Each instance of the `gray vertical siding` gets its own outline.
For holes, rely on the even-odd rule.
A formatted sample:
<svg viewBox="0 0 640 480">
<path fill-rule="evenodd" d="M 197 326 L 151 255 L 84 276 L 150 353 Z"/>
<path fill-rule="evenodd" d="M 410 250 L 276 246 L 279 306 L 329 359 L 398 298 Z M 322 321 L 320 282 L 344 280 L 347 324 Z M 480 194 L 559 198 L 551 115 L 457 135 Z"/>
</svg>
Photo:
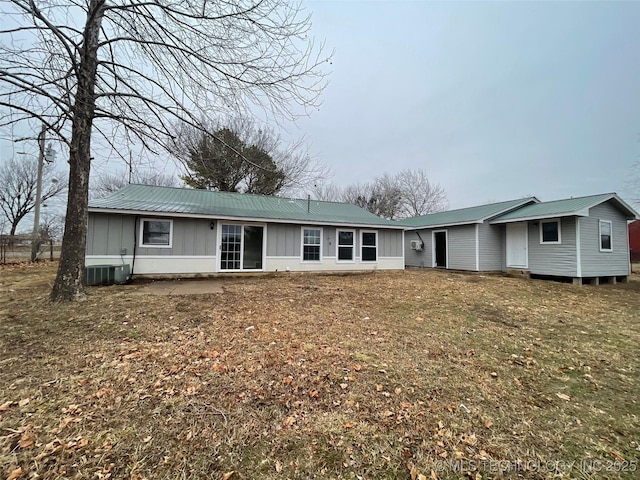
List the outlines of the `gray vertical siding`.
<svg viewBox="0 0 640 480">
<path fill-rule="evenodd" d="M 589 217 L 583 217 L 579 219 L 580 230 L 582 277 L 599 276 L 621 276 L 629 274 L 629 259 L 628 230 L 626 217 L 609 201 L 589 209 Z M 600 252 L 599 220 L 607 220 L 612 222 L 612 242 L 613 250 L 609 252 Z"/>
<path fill-rule="evenodd" d="M 480 268 L 481 271 L 499 271 L 503 269 L 503 266 L 506 262 L 505 256 L 506 252 L 505 245 L 505 225 L 492 225 L 485 222 L 478 225 L 479 254 Z"/>
<path fill-rule="evenodd" d="M 127 254 L 132 254 L 137 234 L 134 230 L 135 222 L 135 217 L 115 214 L 99 214 L 89 213 L 88 223 L 86 255 L 120 255 L 123 248 L 127 250 Z"/>
<path fill-rule="evenodd" d="M 476 246 L 475 225 L 462 225 L 447 228 L 448 254 L 448 268 L 459 270 L 476 270 Z"/>
<path fill-rule="evenodd" d="M 410 244 L 412 240 L 420 240 L 416 231 L 406 231 L 404 237 L 405 265 L 411 267 L 432 267 L 432 248 L 431 244 L 432 240 L 432 231 L 427 229 L 418 231 L 424 243 L 423 250 L 421 251 L 412 250 Z"/>
<path fill-rule="evenodd" d="M 219 228 L 219 222 L 214 223 L 214 229 L 211 229 L 211 220 L 205 219 L 181 218 L 173 218 L 173 229 L 172 248 L 160 248 L 138 247 L 136 253 L 139 256 L 151 255 L 156 256 L 215 256 L 216 248 L 216 229 Z M 141 218 L 160 218 L 162 217 L 145 216 Z"/>
<path fill-rule="evenodd" d="M 140 222 L 136 226 L 135 216 L 127 215 L 90 213 L 88 222 L 87 255 L 120 255 L 122 248 L 126 248 L 128 256 L 133 254 L 134 242 L 138 242 L 136 249 L 136 255 L 143 256 L 147 255 L 170 256 L 214 256 L 216 249 L 216 225 L 211 229 L 210 220 L 181 218 L 173 219 L 173 229 L 172 248 L 151 248 L 139 246 Z M 162 217 L 144 216 L 143 218 L 160 218 Z"/>
<path fill-rule="evenodd" d="M 532 274 L 577 277 L 576 229 L 575 224 L 575 217 L 563 217 L 561 220 L 561 244 L 540 244 L 540 222 L 528 222 L 528 246 L 529 268 Z"/>
<path fill-rule="evenodd" d="M 300 256 L 301 240 L 301 226 L 297 225 L 283 224 L 268 224 L 267 231 L 267 256 Z"/>
<path fill-rule="evenodd" d="M 378 230 L 378 253 L 379 257 L 401 257 L 402 255 L 403 232 L 399 230 Z"/>
<path fill-rule="evenodd" d="M 323 229 L 323 256 L 332 257 L 336 256 L 336 251 L 335 247 L 336 241 L 336 227 L 329 227 L 325 226 Z"/>
<path fill-rule="evenodd" d="M 347 227 L 319 226 L 308 225 L 307 228 L 321 228 L 323 233 L 322 257 L 334 257 L 336 253 L 336 233 L 338 229 L 351 230 L 355 232 L 355 257 L 360 258 L 360 230 L 378 231 L 378 257 L 402 257 L 402 231 L 396 230 L 351 228 Z M 301 257 L 301 232 L 304 225 L 300 224 L 269 224 L 267 230 L 267 256 L 278 256 Z"/>
<path fill-rule="evenodd" d="M 215 256 L 217 249 L 216 241 L 217 237 L 216 233 L 222 221 L 215 221 L 213 230 L 209 219 L 173 218 L 172 248 L 152 248 L 139 246 L 140 222 L 136 227 L 136 217 L 131 215 L 89 213 L 86 255 L 119 255 L 124 247 L 131 256 L 137 241 L 136 256 Z M 281 224 L 269 223 L 266 228 L 267 238 L 267 256 L 301 257 L 301 224 Z M 355 254 L 356 258 L 360 258 L 360 230 L 378 231 L 378 257 L 402 257 L 403 232 L 401 230 L 371 229 L 351 229 L 345 226 L 345 230 L 354 230 L 356 243 Z M 336 227 L 322 226 L 323 236 L 323 257 L 332 257 L 336 256 Z M 139 218 L 163 218 L 149 215 Z"/>
</svg>

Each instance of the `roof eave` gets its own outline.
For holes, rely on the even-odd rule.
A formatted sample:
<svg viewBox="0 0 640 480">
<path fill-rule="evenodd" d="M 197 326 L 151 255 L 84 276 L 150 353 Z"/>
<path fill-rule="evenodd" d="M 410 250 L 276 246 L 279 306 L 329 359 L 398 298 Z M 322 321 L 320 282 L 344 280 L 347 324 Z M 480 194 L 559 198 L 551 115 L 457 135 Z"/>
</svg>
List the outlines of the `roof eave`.
<svg viewBox="0 0 640 480">
<path fill-rule="evenodd" d="M 485 221 L 482 220 L 476 220 L 472 221 L 467 221 L 451 223 L 445 223 L 430 225 L 412 226 L 410 227 L 408 226 L 404 228 L 411 231 L 427 229 L 442 228 L 448 227 L 470 225 L 481 224 Z"/>
<path fill-rule="evenodd" d="M 349 222 L 337 220 L 326 220 L 292 219 L 269 217 L 256 217 L 225 215 L 190 213 L 167 212 L 152 210 L 135 210 L 95 207 L 88 207 L 89 213 L 105 213 L 152 216 L 161 217 L 186 218 L 196 218 L 212 220 L 247 221 L 251 222 L 290 223 L 309 225 L 340 226 L 363 228 L 386 228 L 400 230 L 406 230 L 405 226 L 388 223 Z"/>
<path fill-rule="evenodd" d="M 574 216 L 587 217 L 588 215 L 588 209 L 582 209 L 577 211 L 548 214 L 547 214 L 518 217 L 507 219 L 498 219 L 488 222 L 491 224 L 502 224 L 529 221 L 549 219 L 568 217 Z"/>
<path fill-rule="evenodd" d="M 449 226 L 453 226 L 477 224 L 481 224 L 491 219 L 519 208 L 531 202 L 540 203 L 540 200 L 535 197 L 528 197 L 515 204 L 494 213 L 472 220 L 457 222 L 448 222 L 431 225 L 407 226 L 407 230 L 429 229 L 434 228 L 441 228 Z"/>
</svg>

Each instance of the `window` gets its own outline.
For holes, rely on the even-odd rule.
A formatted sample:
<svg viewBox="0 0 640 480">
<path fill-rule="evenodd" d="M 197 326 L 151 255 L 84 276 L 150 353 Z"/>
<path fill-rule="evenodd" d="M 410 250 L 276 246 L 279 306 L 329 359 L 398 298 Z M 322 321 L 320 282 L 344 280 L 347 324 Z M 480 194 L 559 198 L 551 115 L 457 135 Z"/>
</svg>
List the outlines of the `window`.
<svg viewBox="0 0 640 480">
<path fill-rule="evenodd" d="M 544 221 L 540 222 L 540 244 L 561 244 L 561 235 L 560 220 L 553 220 L 551 221 Z"/>
<path fill-rule="evenodd" d="M 338 240 L 338 252 L 337 261 L 354 261 L 355 239 L 354 231 L 345 231 L 337 230 Z"/>
<path fill-rule="evenodd" d="M 363 231 L 361 234 L 361 261 L 366 262 L 377 262 L 377 232 L 373 231 Z"/>
<path fill-rule="evenodd" d="M 599 224 L 600 242 L 600 251 L 612 251 L 612 222 L 610 221 L 600 220 Z"/>
<path fill-rule="evenodd" d="M 321 250 L 322 230 L 319 228 L 303 228 L 302 253 L 302 261 L 319 262 L 321 259 Z"/>
<path fill-rule="evenodd" d="M 172 220 L 147 219 L 143 219 L 141 227 L 141 247 L 149 247 L 170 248 L 172 245 Z"/>
</svg>

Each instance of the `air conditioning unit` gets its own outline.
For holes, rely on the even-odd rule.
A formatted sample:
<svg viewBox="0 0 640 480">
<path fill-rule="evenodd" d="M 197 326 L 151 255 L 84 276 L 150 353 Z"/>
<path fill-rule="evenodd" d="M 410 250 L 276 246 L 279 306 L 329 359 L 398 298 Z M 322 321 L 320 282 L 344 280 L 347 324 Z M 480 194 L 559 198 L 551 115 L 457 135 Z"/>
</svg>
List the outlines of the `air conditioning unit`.
<svg viewBox="0 0 640 480">
<path fill-rule="evenodd" d="M 423 242 L 420 240 L 411 240 L 410 242 L 410 246 L 412 250 L 421 251 L 423 250 Z"/>
<path fill-rule="evenodd" d="M 88 286 L 122 284 L 126 283 L 130 277 L 130 264 L 123 264 L 121 265 L 96 265 L 86 266 L 84 273 L 84 284 Z"/>
</svg>

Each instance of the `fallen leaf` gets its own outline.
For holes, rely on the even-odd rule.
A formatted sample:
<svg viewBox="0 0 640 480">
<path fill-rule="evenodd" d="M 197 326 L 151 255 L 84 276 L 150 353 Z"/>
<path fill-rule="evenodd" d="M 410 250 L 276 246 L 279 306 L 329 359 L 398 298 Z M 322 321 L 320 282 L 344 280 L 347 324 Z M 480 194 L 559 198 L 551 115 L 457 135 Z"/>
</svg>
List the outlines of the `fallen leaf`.
<svg viewBox="0 0 640 480">
<path fill-rule="evenodd" d="M 416 479 L 418 475 L 418 471 L 414 464 L 410 462 L 410 463 L 407 464 L 407 468 L 408 467 L 410 472 L 410 476 L 411 480 L 416 480 Z"/>
<path fill-rule="evenodd" d="M 151 442 L 152 436 L 148 436 L 144 438 L 143 441 L 144 443 L 148 443 L 150 440 Z"/>
<path fill-rule="evenodd" d="M 361 371 L 362 368 L 361 365 L 357 364 L 353 366 L 353 370 L 356 371 Z"/>
<path fill-rule="evenodd" d="M 401 388 L 395 388 L 395 390 L 394 390 L 396 395 L 400 395 L 402 391 Z"/>
<path fill-rule="evenodd" d="M 341 383 L 340 386 L 340 388 L 344 390 L 344 389 L 348 388 L 348 384 L 344 383 Z"/>
<path fill-rule="evenodd" d="M 283 469 L 282 466 L 282 464 L 278 461 L 276 461 L 275 465 L 275 469 L 277 473 L 281 473 Z"/>
<path fill-rule="evenodd" d="M 29 431 L 27 431 L 22 434 L 18 443 L 20 447 L 20 448 L 25 449 L 29 448 L 34 445 L 34 438 L 33 434 Z"/>
<path fill-rule="evenodd" d="M 20 400 L 18 403 L 19 407 L 21 407 L 25 406 L 30 403 L 30 399 L 28 398 L 27 398 Z"/>
<path fill-rule="evenodd" d="M 9 401 L 8 401 L 0 405 L 0 411 L 5 411 L 10 407 L 13 402 Z"/>
<path fill-rule="evenodd" d="M 376 384 L 376 391 L 380 392 L 381 391 L 383 390 L 383 386 L 378 384 L 377 386 Z"/>
<path fill-rule="evenodd" d="M 284 425 L 287 427 L 289 427 L 293 425 L 296 421 L 296 418 L 292 416 L 290 416 L 284 421 Z"/>
<path fill-rule="evenodd" d="M 567 395 L 562 393 L 556 393 L 556 396 L 561 399 L 567 401 L 571 400 L 569 399 L 571 398 Z"/>
<path fill-rule="evenodd" d="M 431 474 L 430 475 L 432 479 L 433 480 L 438 480 L 438 478 L 437 473 L 433 470 L 431 470 Z"/>
<path fill-rule="evenodd" d="M 226 473 L 222 476 L 222 480 L 228 480 L 236 473 L 235 471 L 231 471 Z"/>
<path fill-rule="evenodd" d="M 21 467 L 19 467 L 15 469 L 11 471 L 11 472 L 7 478 L 7 480 L 15 480 L 22 476 L 23 471 Z"/>
<path fill-rule="evenodd" d="M 349 429 L 353 428 L 355 425 L 356 424 L 352 422 L 348 422 L 344 424 L 344 428 Z"/>
<path fill-rule="evenodd" d="M 484 424 L 486 428 L 490 428 L 493 424 L 493 422 L 489 419 L 487 419 L 484 423 Z"/>
</svg>

